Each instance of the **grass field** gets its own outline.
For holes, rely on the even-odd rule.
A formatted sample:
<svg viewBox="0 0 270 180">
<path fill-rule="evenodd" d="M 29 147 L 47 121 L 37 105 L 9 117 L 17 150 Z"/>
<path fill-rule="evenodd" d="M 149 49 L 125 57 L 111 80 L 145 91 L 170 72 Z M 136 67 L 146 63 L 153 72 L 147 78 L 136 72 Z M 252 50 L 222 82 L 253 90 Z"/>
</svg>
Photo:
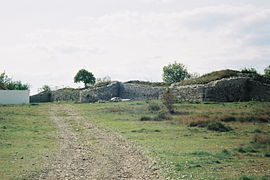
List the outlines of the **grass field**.
<svg viewBox="0 0 270 180">
<path fill-rule="evenodd" d="M 164 108 L 161 102 L 157 101 L 129 101 L 131 102 L 90 104 L 71 104 L 82 116 L 104 128 L 121 133 L 126 138 L 138 145 L 157 160 L 166 175 L 174 179 L 270 179 L 270 102 L 214 103 L 180 103 L 176 104 L 176 113 L 172 115 L 164 114 Z M 49 108 L 50 104 L 46 104 L 15 106 L 0 106 L 0 179 L 18 179 L 34 171 L 39 171 L 46 162 L 58 148 L 58 141 L 55 137 L 56 129 L 49 117 Z M 220 122 L 224 127 L 218 126 Z"/>
<path fill-rule="evenodd" d="M 141 102 L 107 103 L 109 104 L 84 104 L 74 105 L 74 107 L 79 109 L 83 115 L 102 126 L 121 133 L 122 135 L 146 149 L 151 155 L 157 158 L 169 177 L 177 179 L 246 179 L 269 179 L 270 169 L 270 158 L 268 157 L 270 152 L 270 122 L 270 103 L 256 102 L 234 103 L 182 103 L 176 104 L 176 114 L 171 116 L 169 120 L 157 121 L 149 120 L 155 118 L 159 112 L 152 106 L 162 106 L 160 102 Z M 212 131 L 202 127 L 189 127 L 190 122 L 215 121 L 221 122 L 220 120 L 233 122 L 222 122 L 225 126 L 230 126 L 232 130 L 225 132 Z M 266 142 L 253 142 L 255 137 L 266 140 Z M 141 121 L 143 117 L 149 117 L 145 121 Z"/>
<path fill-rule="evenodd" d="M 57 148 L 57 141 L 54 137 L 56 130 L 53 123 L 49 119 L 48 104 L 41 105 L 18 105 L 10 106 L 12 105 L 3 106 L 5 105 L 0 106 L 0 180 L 15 179 L 20 179 L 35 171 L 41 170 L 49 157 L 50 159 L 52 154 Z"/>
</svg>

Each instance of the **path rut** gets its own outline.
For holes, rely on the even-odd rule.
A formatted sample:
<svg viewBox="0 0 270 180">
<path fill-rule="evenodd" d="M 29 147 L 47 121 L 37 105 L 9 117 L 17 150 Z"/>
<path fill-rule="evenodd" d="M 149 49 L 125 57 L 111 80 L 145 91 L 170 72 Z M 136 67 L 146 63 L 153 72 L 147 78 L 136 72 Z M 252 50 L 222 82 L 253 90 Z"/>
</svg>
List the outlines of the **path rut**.
<svg viewBox="0 0 270 180">
<path fill-rule="evenodd" d="M 156 171 L 156 164 L 140 150 L 135 146 L 119 135 L 96 125 L 86 118 L 82 116 L 69 104 L 52 104 L 50 110 L 51 121 L 52 119 L 59 129 L 58 136 L 60 143 L 60 150 L 59 154 L 49 165 L 46 170 L 39 174 L 35 179 L 54 180 L 60 179 L 69 180 L 84 180 L 88 179 L 92 180 L 105 180 L 122 179 L 139 180 L 143 179 L 148 180 L 154 180 L 163 179 L 158 171 Z"/>
</svg>

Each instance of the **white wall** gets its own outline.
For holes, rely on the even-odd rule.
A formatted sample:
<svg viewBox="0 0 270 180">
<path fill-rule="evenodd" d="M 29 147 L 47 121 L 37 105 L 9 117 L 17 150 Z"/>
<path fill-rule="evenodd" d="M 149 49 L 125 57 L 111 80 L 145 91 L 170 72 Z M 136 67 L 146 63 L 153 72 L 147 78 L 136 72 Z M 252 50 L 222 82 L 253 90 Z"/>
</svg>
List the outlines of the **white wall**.
<svg viewBox="0 0 270 180">
<path fill-rule="evenodd" d="M 0 90 L 0 104 L 29 104 L 29 97 L 30 91 L 28 90 Z"/>
</svg>

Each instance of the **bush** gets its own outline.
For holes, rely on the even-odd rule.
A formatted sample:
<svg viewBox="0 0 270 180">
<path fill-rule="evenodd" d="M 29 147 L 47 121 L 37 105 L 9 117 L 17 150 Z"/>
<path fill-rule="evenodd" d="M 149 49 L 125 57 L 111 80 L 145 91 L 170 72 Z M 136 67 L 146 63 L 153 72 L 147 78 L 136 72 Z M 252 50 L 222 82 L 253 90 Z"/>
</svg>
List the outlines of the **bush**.
<svg viewBox="0 0 270 180">
<path fill-rule="evenodd" d="M 255 178 L 249 176 L 243 175 L 241 176 L 240 176 L 239 180 L 255 180 Z"/>
<path fill-rule="evenodd" d="M 210 130 L 222 132 L 226 132 L 232 130 L 232 128 L 228 126 L 226 126 L 223 124 L 219 122 L 210 122 L 207 127 L 208 130 Z"/>
<path fill-rule="evenodd" d="M 157 116 L 156 116 L 152 119 L 155 121 L 170 120 L 171 119 L 170 115 L 166 112 L 164 111 L 160 111 Z"/>
<path fill-rule="evenodd" d="M 0 76 L 0 89 L 7 90 L 29 90 L 29 85 L 27 84 L 22 84 L 21 81 L 12 81 L 12 79 L 8 77 L 5 73 L 1 73 Z"/>
<path fill-rule="evenodd" d="M 96 82 L 94 86 L 95 87 L 100 87 L 109 85 L 111 82 L 111 78 L 108 76 L 102 78 L 98 78 L 97 77 Z"/>
<path fill-rule="evenodd" d="M 152 118 L 148 116 L 142 116 L 140 119 L 140 121 L 148 121 L 152 120 Z"/>
<path fill-rule="evenodd" d="M 254 142 L 259 144 L 268 145 L 270 144 L 270 135 L 258 134 L 256 134 L 253 138 L 253 142 Z"/>
<path fill-rule="evenodd" d="M 245 147 L 240 147 L 239 149 L 238 147 L 238 152 L 243 153 L 254 153 L 261 152 L 259 150 L 253 147 L 249 147 L 243 148 Z"/>
<path fill-rule="evenodd" d="M 209 123 L 209 121 L 195 121 L 193 122 L 192 122 L 188 125 L 191 127 L 207 127 Z"/>
<path fill-rule="evenodd" d="M 221 121 L 226 122 L 233 122 L 237 120 L 235 117 L 225 117 L 221 119 Z"/>
<path fill-rule="evenodd" d="M 241 71 L 241 73 L 245 73 L 258 74 L 256 69 L 254 68 L 243 68 Z"/>
<path fill-rule="evenodd" d="M 161 108 L 159 104 L 158 103 L 150 102 L 149 101 L 148 106 L 149 111 L 157 111 L 161 110 Z"/>
<path fill-rule="evenodd" d="M 162 101 L 163 103 L 170 113 L 174 113 L 175 112 L 174 109 L 174 105 L 173 105 L 175 101 L 175 96 L 170 92 L 168 91 L 170 90 L 165 90 L 167 91 L 163 93 L 162 96 Z"/>
<path fill-rule="evenodd" d="M 270 77 L 270 65 L 264 69 L 264 76 L 269 77 Z"/>
</svg>

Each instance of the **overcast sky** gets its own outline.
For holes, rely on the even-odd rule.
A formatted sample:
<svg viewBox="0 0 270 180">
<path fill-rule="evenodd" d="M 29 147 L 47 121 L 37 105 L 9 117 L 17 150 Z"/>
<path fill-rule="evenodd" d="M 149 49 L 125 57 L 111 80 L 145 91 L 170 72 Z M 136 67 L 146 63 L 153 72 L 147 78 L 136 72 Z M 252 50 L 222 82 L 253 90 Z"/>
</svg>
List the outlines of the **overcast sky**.
<svg viewBox="0 0 270 180">
<path fill-rule="evenodd" d="M 261 74 L 265 67 L 270 64 L 270 0 L 264 0 L 0 0 L 0 72 L 5 72 L 15 80 L 20 80 L 31 85 L 32 94 L 44 84 L 61 87 L 66 86 L 72 87 L 83 86 L 82 84 L 73 84 L 73 77 L 79 69 L 84 68 L 94 73 L 96 77 L 110 76 L 114 80 L 125 81 L 129 80 L 162 81 L 162 67 L 175 61 L 185 64 L 190 72 L 196 72 L 202 74 L 216 70 L 229 68 L 237 70 L 246 67 L 255 67 Z"/>
</svg>

